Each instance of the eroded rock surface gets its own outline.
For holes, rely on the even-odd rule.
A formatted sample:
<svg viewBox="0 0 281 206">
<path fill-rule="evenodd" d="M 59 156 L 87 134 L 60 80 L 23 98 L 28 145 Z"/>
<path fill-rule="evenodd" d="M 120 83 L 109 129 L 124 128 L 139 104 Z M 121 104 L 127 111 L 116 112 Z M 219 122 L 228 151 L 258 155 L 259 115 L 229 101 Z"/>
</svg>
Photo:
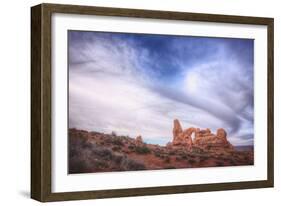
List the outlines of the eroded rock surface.
<svg viewBox="0 0 281 206">
<path fill-rule="evenodd" d="M 234 148 L 233 147 L 227 139 L 227 135 L 226 131 L 222 128 L 218 129 L 216 134 L 213 134 L 209 128 L 205 129 L 195 128 L 193 127 L 183 130 L 179 120 L 175 119 L 174 122 L 173 134 L 173 138 L 172 145 L 175 146 L 179 146 L 186 147 L 186 149 L 190 150 L 193 146 L 199 148 L 206 150 L 215 149 L 226 149 L 231 150 Z M 192 134 L 195 133 L 195 137 L 196 138 L 192 139 Z"/>
</svg>

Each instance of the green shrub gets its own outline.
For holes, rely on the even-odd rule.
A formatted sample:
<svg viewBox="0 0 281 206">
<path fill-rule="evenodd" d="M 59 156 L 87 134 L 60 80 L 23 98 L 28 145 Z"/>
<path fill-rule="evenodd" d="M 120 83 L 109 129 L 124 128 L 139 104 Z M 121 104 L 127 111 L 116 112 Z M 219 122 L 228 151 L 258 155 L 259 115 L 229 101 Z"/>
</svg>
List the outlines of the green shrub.
<svg viewBox="0 0 281 206">
<path fill-rule="evenodd" d="M 121 170 L 125 171 L 132 170 L 130 171 L 135 170 L 145 170 L 146 168 L 144 164 L 142 162 L 131 159 L 128 158 L 124 156 L 122 159 L 121 163 L 120 164 Z"/>
<path fill-rule="evenodd" d="M 121 138 L 116 137 L 112 139 L 112 143 L 119 146 L 123 146 L 124 144 Z"/>
<path fill-rule="evenodd" d="M 113 156 L 113 160 L 117 165 L 121 165 L 120 164 L 122 161 L 124 157 L 123 155 L 115 155 Z"/>
<path fill-rule="evenodd" d="M 162 158 L 163 154 L 162 156 L 162 151 L 157 149 L 155 150 L 153 150 L 154 155 L 157 157 Z"/>
<path fill-rule="evenodd" d="M 103 169 L 108 167 L 108 163 L 105 161 L 100 160 L 96 160 L 95 162 L 94 160 L 93 166 L 98 169 Z"/>
<path fill-rule="evenodd" d="M 145 146 L 136 146 L 135 150 L 137 152 L 135 153 L 142 154 L 147 154 L 151 152 L 149 148 Z"/>
<path fill-rule="evenodd" d="M 157 157 L 162 158 L 162 155 L 158 152 L 154 152 L 154 155 Z"/>
<path fill-rule="evenodd" d="M 115 146 L 111 149 L 114 151 L 120 151 L 121 149 L 121 147 L 119 146 Z"/>
<path fill-rule="evenodd" d="M 135 146 L 134 145 L 130 145 L 129 144 L 128 149 L 133 150 L 135 150 Z"/>
<path fill-rule="evenodd" d="M 89 168 L 86 163 L 77 158 L 77 159 L 72 157 L 72 158 L 69 159 L 72 161 L 69 161 L 69 173 L 74 174 L 72 173 L 77 173 L 90 172 Z"/>
</svg>

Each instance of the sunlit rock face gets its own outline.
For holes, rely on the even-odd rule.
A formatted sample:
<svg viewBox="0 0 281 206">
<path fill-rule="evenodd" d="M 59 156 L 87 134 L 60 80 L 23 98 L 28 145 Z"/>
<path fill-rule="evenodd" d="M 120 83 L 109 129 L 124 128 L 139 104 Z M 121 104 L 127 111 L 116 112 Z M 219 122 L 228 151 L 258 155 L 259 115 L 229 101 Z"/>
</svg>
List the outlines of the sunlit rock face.
<svg viewBox="0 0 281 206">
<path fill-rule="evenodd" d="M 233 147 L 227 139 L 227 135 L 226 131 L 222 128 L 218 129 L 216 134 L 213 134 L 209 128 L 205 129 L 195 128 L 193 127 L 183 130 L 179 120 L 175 119 L 174 121 L 173 134 L 173 140 L 171 144 L 173 146 L 179 146 L 184 147 L 188 150 L 190 150 L 194 147 L 199 148 L 205 150 L 217 149 L 218 150 L 224 149 L 229 150 L 233 150 Z M 192 139 L 192 134 L 195 133 L 195 137 L 193 141 Z"/>
<path fill-rule="evenodd" d="M 179 120 L 175 119 L 174 121 L 173 134 L 173 138 L 172 145 L 175 146 L 185 146 L 187 149 L 191 149 L 192 145 L 192 141 L 191 134 L 193 133 L 193 129 L 196 129 L 194 128 L 190 128 L 183 131 L 180 123 Z"/>
<path fill-rule="evenodd" d="M 178 139 L 179 133 L 180 135 L 183 131 L 180 123 L 178 119 L 176 119 L 174 120 L 173 135 L 173 141 L 176 141 L 177 137 Z"/>
</svg>

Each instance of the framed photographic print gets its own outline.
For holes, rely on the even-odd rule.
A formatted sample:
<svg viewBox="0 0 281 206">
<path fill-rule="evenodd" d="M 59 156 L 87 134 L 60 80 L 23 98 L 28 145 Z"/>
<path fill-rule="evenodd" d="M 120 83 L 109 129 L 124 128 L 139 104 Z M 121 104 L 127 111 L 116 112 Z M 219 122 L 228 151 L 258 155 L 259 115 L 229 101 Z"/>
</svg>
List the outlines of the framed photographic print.
<svg viewBox="0 0 281 206">
<path fill-rule="evenodd" d="M 131 196 L 258 188 L 273 187 L 274 178 L 273 157 L 274 152 L 273 131 L 273 18 L 268 18 L 129 9 L 50 4 L 41 4 L 31 8 L 31 157 L 31 197 L 41 202 Z"/>
</svg>

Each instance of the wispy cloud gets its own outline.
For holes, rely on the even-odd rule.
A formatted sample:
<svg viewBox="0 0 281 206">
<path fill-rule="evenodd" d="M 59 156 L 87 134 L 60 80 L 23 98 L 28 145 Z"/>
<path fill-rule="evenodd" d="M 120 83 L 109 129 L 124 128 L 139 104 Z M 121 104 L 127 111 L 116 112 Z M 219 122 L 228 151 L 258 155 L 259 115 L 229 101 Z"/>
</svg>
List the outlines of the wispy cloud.
<svg viewBox="0 0 281 206">
<path fill-rule="evenodd" d="M 171 140 L 172 124 L 174 118 L 180 119 L 184 127 L 196 126 L 195 127 L 216 129 L 222 127 L 227 130 L 231 141 L 238 145 L 253 144 L 253 40 L 210 38 L 164 36 L 156 35 L 126 34 L 91 32 L 69 31 L 69 119 L 70 127 L 109 133 L 114 130 L 119 134 L 128 135 L 133 137 L 141 134 L 146 141 L 156 143 L 165 143 Z"/>
</svg>

